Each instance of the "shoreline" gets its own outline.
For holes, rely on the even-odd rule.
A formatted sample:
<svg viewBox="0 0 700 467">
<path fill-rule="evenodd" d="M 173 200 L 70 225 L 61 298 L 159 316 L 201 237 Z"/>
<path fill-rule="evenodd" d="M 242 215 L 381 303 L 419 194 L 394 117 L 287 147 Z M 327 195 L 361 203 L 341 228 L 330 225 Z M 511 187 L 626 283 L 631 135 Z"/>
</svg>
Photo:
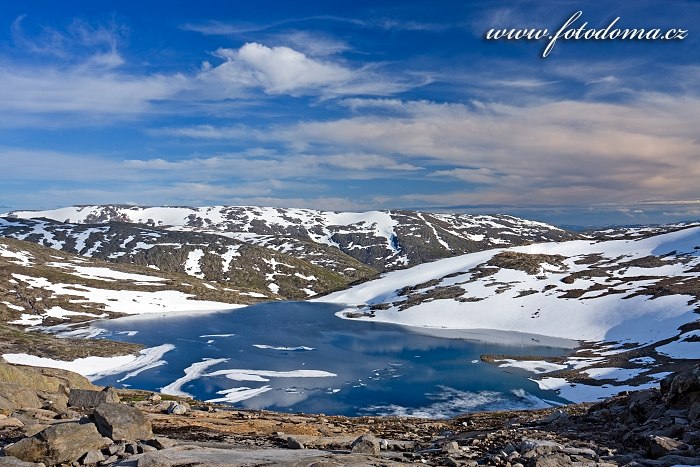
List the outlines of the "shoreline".
<svg viewBox="0 0 700 467">
<path fill-rule="evenodd" d="M 628 368 L 631 377 L 626 380 L 606 378 L 605 371 L 609 369 L 623 371 L 631 354 L 637 357 L 639 363 L 649 367 L 650 357 L 643 357 L 638 349 L 601 356 L 611 345 L 603 343 L 589 343 L 516 332 L 479 329 L 466 330 L 461 329 L 430 328 L 400 325 L 408 331 L 440 338 L 477 340 L 527 346 L 537 339 L 537 346 L 551 346 L 564 350 L 563 355 L 553 357 L 534 355 L 522 356 L 482 354 L 479 360 L 510 372 L 515 372 L 536 383 L 541 389 L 555 391 L 560 397 L 573 403 L 591 402 L 612 396 L 622 391 L 643 389 L 655 386 L 667 374 L 693 363 L 693 361 L 676 362 L 669 358 L 664 362 L 654 362 L 658 367 L 651 376 L 634 373 L 634 368 Z M 10 363 L 74 370 L 93 381 L 105 376 L 122 373 L 126 379 L 139 373 L 167 363 L 163 358 L 174 346 L 161 345 L 142 349 L 125 354 L 117 348 L 108 356 L 91 356 L 68 360 L 33 356 L 27 352 L 3 352 L 3 358 Z M 120 318 L 126 320 L 156 319 L 203 314 L 202 311 L 169 313 L 160 316 L 148 315 L 133 315 Z M 99 347 L 123 342 L 95 338 L 98 334 L 88 333 L 87 338 L 73 339 L 77 345 L 88 341 Z M 42 334 L 43 338 L 66 343 L 68 339 L 58 337 L 68 326 L 63 326 L 51 334 Z M 83 327 L 91 323 L 75 323 Z M 596 375 L 590 375 L 585 372 L 595 371 Z"/>
</svg>

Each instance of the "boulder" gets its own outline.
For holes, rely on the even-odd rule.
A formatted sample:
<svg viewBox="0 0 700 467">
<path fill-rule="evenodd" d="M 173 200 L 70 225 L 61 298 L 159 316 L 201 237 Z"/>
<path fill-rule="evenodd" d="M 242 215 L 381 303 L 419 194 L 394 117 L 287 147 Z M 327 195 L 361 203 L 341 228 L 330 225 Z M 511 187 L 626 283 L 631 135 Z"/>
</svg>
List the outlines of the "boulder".
<svg viewBox="0 0 700 467">
<path fill-rule="evenodd" d="M 700 401 L 697 401 L 693 403 L 688 412 L 688 418 L 691 422 L 692 421 L 700 420 Z"/>
<path fill-rule="evenodd" d="M 687 447 L 683 442 L 666 437 L 660 436 L 650 436 L 648 440 L 649 444 L 648 452 L 650 457 L 654 460 L 667 455 L 674 451 L 676 451 Z"/>
<path fill-rule="evenodd" d="M 111 444 L 105 448 L 106 454 L 109 454 L 110 456 L 115 455 L 120 455 L 124 453 L 125 451 L 125 444 L 119 443 L 113 443 L 115 444 Z"/>
<path fill-rule="evenodd" d="M 358 454 L 366 454 L 374 456 L 378 456 L 380 453 L 380 447 L 379 440 L 371 433 L 366 433 L 355 440 L 351 444 L 351 452 Z"/>
<path fill-rule="evenodd" d="M 111 387 L 108 387 L 101 391 L 81 389 L 75 389 L 71 390 L 68 400 L 68 405 L 72 407 L 94 408 L 104 403 L 116 403 L 120 402 L 119 396 L 115 389 Z"/>
<path fill-rule="evenodd" d="M 67 410 L 68 404 L 68 395 L 61 392 L 53 393 L 48 392 L 44 391 L 38 391 L 37 393 L 39 397 L 43 400 L 43 404 L 42 408 L 54 411 L 54 412 L 59 413 Z"/>
<path fill-rule="evenodd" d="M 154 452 L 158 451 L 158 449 L 148 444 L 140 443 L 139 443 L 137 447 L 137 450 L 139 454 L 145 453 Z"/>
<path fill-rule="evenodd" d="M 554 411 L 542 421 L 545 423 L 562 423 L 567 421 L 569 417 L 567 413 L 559 409 Z"/>
<path fill-rule="evenodd" d="M 178 443 L 171 439 L 163 437 L 156 437 L 146 441 L 147 444 L 154 447 L 158 450 L 166 449 L 167 448 L 174 447 Z"/>
<path fill-rule="evenodd" d="M 11 445 L 5 447 L 6 454 L 28 462 L 41 462 L 50 465 L 76 461 L 86 453 L 93 450 L 98 450 L 110 444 L 111 440 L 100 435 L 95 425 L 91 423 L 83 424 L 72 422 L 52 425 L 30 438 L 25 438 Z"/>
<path fill-rule="evenodd" d="M 94 450 L 87 453 L 80 459 L 80 463 L 84 465 L 92 465 L 96 464 L 105 460 L 105 457 L 100 450 Z"/>
<path fill-rule="evenodd" d="M 0 382 L 0 410 L 11 412 L 21 408 L 40 408 L 43 404 L 36 391 L 19 384 L 14 383 Z"/>
<path fill-rule="evenodd" d="M 520 450 L 524 457 L 533 457 L 560 451 L 562 450 L 562 446 L 556 442 L 545 440 L 527 439 L 523 439 L 521 443 Z"/>
<path fill-rule="evenodd" d="M 35 391 L 43 391 L 51 393 L 58 393 L 67 389 L 79 388 L 86 389 L 98 389 L 86 378 L 76 373 L 70 371 L 58 369 L 15 365 L 0 361 L 0 383 L 13 383 L 24 387 L 31 388 Z"/>
<path fill-rule="evenodd" d="M 0 430 L 20 428 L 24 427 L 24 423 L 20 420 L 16 418 L 12 417 L 7 417 L 0 420 Z"/>
<path fill-rule="evenodd" d="M 573 466 L 575 465 L 570 458 L 570 457 L 562 453 L 552 453 L 545 455 L 541 456 L 534 459 L 534 463 L 530 465 L 532 465 L 535 467 L 558 467 Z"/>
<path fill-rule="evenodd" d="M 676 405 L 689 406 L 700 400 L 700 364 L 675 374 L 670 375 L 662 380 L 661 386 L 661 390 L 664 395 L 667 402 Z"/>
<path fill-rule="evenodd" d="M 14 457 L 10 456 L 0 457 L 0 467 L 42 467 L 44 464 L 23 461 Z"/>
<path fill-rule="evenodd" d="M 183 415 L 187 412 L 189 407 L 187 404 L 175 402 L 174 401 L 169 403 L 169 405 L 167 409 L 167 413 L 177 415 Z"/>
<path fill-rule="evenodd" d="M 287 447 L 290 449 L 305 449 L 305 447 L 303 443 L 295 438 L 291 436 L 287 438 Z"/>
<path fill-rule="evenodd" d="M 121 440 L 143 440 L 153 438 L 152 426 L 146 417 L 139 409 L 120 403 L 105 403 L 98 406 L 94 412 L 95 421 L 100 433 L 116 441 Z"/>
</svg>

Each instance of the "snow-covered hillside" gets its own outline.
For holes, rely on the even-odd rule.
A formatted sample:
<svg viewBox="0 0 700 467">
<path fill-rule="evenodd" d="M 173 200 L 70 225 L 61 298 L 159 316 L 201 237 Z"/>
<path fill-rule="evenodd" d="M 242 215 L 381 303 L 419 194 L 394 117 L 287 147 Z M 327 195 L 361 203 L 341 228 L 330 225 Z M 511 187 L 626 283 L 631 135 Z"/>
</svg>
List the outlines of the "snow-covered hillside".
<svg viewBox="0 0 700 467">
<path fill-rule="evenodd" d="M 473 253 L 387 273 L 383 277 L 319 299 L 323 301 L 349 305 L 344 317 L 431 328 L 472 329 L 492 329 L 523 332 L 586 341 L 586 346 L 598 349 L 596 368 L 606 368 L 604 362 L 628 356 L 623 368 L 644 367 L 651 372 L 654 364 L 675 359 L 700 359 L 700 226 L 636 240 L 591 241 L 581 240 L 556 243 L 545 243 Z M 571 360 L 563 363 L 558 370 L 582 369 L 596 362 L 592 360 L 585 364 Z M 615 371 L 598 371 L 593 377 L 611 379 Z M 651 359 L 636 366 L 632 360 L 640 356 Z"/>
<path fill-rule="evenodd" d="M 556 243 L 546 243 L 473 253 L 388 273 L 381 278 L 323 297 L 322 301 L 356 305 L 372 314 L 372 319 L 411 325 L 434 327 L 496 329 L 527 332 L 572 339 L 646 342 L 652 339 L 671 337 L 681 324 L 700 318 L 694 311 L 700 295 L 700 274 L 700 226 L 645 239 L 596 242 L 582 240 Z"/>
<path fill-rule="evenodd" d="M 193 208 L 185 207 L 85 206 L 77 206 L 47 211 L 13 211 L 8 216 L 22 218 L 46 218 L 64 222 L 94 224 L 112 221 L 135 223 L 177 230 L 202 231 L 223 234 L 251 243 L 275 245 L 280 249 L 292 248 L 299 239 L 334 248 L 375 269 L 386 270 L 418 264 L 440 258 L 502 246 L 520 245 L 533 242 L 572 239 L 575 234 L 541 223 L 503 215 L 494 216 L 453 214 L 435 214 L 406 211 L 330 212 L 287 208 L 218 206 Z"/>
<path fill-rule="evenodd" d="M 231 238 L 202 232 L 174 231 L 131 224 L 115 223 L 101 225 L 87 224 L 69 224 L 47 219 L 0 218 L 0 235 L 39 244 L 63 251 L 112 262 L 145 266 L 161 271 L 181 273 L 231 287 L 243 287 L 255 289 L 264 298 L 302 299 L 344 287 L 347 283 L 375 275 L 376 271 L 333 248 L 297 240 L 292 248 L 270 248 Z"/>
<path fill-rule="evenodd" d="M 166 313 L 181 311 L 205 311 L 230 309 L 257 301 L 243 290 L 232 290 L 183 275 L 171 274 L 131 265 L 117 265 L 75 256 L 30 243 L 11 239 L 0 239 L 0 327 L 5 324 L 25 326 L 53 325 L 133 314 Z"/>
</svg>

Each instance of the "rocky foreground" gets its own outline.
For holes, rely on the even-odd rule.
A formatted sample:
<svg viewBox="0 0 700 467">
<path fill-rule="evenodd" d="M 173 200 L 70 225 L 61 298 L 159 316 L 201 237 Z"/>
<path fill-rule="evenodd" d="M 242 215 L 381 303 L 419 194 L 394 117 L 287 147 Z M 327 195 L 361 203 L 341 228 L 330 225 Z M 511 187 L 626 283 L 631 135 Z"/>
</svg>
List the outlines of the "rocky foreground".
<svg viewBox="0 0 700 467">
<path fill-rule="evenodd" d="M 146 467 L 187 466 L 387 466 L 410 463 L 452 466 L 655 466 L 700 465 L 700 365 L 665 378 L 659 389 L 624 393 L 603 402 L 536 411 L 514 411 L 468 414 L 449 420 L 373 417 L 354 418 L 241 410 L 184 400 L 164 400 L 164 396 L 147 392 L 98 388 L 80 376 L 66 371 L 15 366 L 0 361 L 0 466 L 109 465 Z"/>
</svg>

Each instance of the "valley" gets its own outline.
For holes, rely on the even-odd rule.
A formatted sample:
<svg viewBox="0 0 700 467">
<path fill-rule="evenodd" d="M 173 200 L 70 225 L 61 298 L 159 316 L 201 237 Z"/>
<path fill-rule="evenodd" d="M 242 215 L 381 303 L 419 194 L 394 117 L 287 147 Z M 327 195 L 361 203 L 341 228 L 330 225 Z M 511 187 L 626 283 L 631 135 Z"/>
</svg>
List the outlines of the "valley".
<svg viewBox="0 0 700 467">
<path fill-rule="evenodd" d="M 514 217 L 386 211 L 347 213 L 259 207 L 201 207 L 78 206 L 50 211 L 15 211 L 0 217 L 1 328 L 9 337 L 2 353 L 43 357 L 43 364 L 54 365 L 77 358 L 130 355 L 129 372 L 144 368 L 158 360 L 132 356 L 137 349 L 165 344 L 112 335 L 108 341 L 91 322 L 131 315 L 178 316 L 183 312 L 211 314 L 264 302 L 307 300 L 340 306 L 339 316 L 350 331 L 358 320 L 404 326 L 420 335 L 451 339 L 472 339 L 496 342 L 508 333 L 519 333 L 534 346 L 546 339 L 577 343 L 574 353 L 545 356 L 546 352 L 484 351 L 479 359 L 535 382 L 541 389 L 575 402 L 596 400 L 622 391 L 652 387 L 671 372 L 681 370 L 699 359 L 700 227 L 692 223 L 661 226 L 610 229 L 577 233 Z M 90 342 L 74 354 L 69 345 L 37 345 L 32 338 L 50 339 L 44 332 L 58 333 L 61 342 Z M 294 343 L 277 343 L 273 347 L 315 347 L 311 338 Z M 102 366 L 113 374 L 122 363 L 103 361 Z M 98 350 L 97 342 L 115 342 L 109 351 Z"/>
</svg>

